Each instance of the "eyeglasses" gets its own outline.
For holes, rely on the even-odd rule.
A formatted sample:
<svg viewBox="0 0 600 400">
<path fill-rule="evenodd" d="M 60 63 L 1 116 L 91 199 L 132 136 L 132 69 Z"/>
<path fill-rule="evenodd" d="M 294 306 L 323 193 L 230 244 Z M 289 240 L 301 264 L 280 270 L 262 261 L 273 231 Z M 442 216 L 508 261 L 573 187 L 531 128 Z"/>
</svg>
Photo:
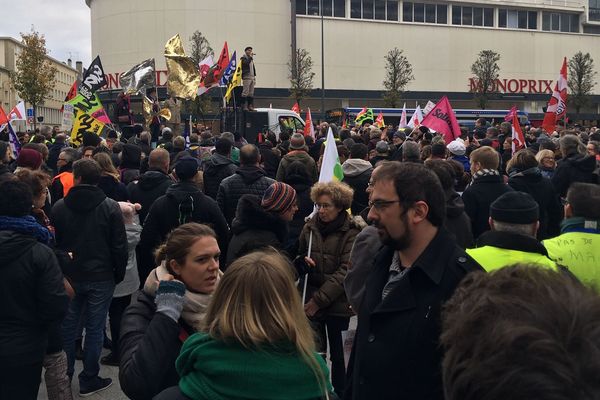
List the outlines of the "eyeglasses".
<svg viewBox="0 0 600 400">
<path fill-rule="evenodd" d="M 318 204 L 320 203 L 316 203 L 315 205 L 317 209 L 318 210 L 322 209 L 326 210 L 332 208 L 333 208 L 333 206 L 332 204 L 324 203 Z"/>
<path fill-rule="evenodd" d="M 399 200 L 376 200 L 372 201 L 369 201 L 368 205 L 373 208 L 377 210 L 382 210 L 386 208 L 390 205 L 396 203 L 400 203 L 403 201 Z"/>
</svg>

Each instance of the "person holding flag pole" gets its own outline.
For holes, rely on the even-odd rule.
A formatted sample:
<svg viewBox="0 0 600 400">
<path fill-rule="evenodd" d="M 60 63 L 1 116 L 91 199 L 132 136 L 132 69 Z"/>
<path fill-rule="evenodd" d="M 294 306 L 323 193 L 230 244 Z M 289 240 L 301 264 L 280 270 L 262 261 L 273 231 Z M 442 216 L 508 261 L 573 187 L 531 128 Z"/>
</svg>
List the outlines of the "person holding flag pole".
<svg viewBox="0 0 600 400">
<path fill-rule="evenodd" d="M 319 182 L 311 188 L 311 199 L 315 204 L 315 210 L 310 216 L 299 237 L 299 254 L 294 263 L 299 274 L 305 276 L 303 287 L 303 300 L 305 312 L 311 321 L 317 340 L 318 351 L 325 355 L 329 346 L 332 368 L 332 383 L 336 393 L 341 396 L 345 385 L 345 369 L 342 338 L 341 332 L 348 329 L 349 319 L 353 315 L 346 297 L 343 282 L 348 269 L 351 250 L 356 236 L 362 228 L 361 224 L 348 213 L 353 197 L 353 190 L 341 180 L 343 176 L 332 131 L 329 128 Z"/>
</svg>

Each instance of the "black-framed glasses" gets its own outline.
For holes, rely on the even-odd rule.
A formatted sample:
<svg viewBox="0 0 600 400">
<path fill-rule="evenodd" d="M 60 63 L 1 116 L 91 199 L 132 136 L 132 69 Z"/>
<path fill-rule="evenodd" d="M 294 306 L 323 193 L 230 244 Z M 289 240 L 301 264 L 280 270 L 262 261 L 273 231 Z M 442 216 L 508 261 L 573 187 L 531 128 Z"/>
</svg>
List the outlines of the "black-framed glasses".
<svg viewBox="0 0 600 400">
<path fill-rule="evenodd" d="M 402 201 L 400 200 L 373 200 L 368 203 L 369 207 L 373 208 L 377 210 L 382 210 L 386 208 L 390 205 L 396 203 L 402 203 Z"/>
</svg>

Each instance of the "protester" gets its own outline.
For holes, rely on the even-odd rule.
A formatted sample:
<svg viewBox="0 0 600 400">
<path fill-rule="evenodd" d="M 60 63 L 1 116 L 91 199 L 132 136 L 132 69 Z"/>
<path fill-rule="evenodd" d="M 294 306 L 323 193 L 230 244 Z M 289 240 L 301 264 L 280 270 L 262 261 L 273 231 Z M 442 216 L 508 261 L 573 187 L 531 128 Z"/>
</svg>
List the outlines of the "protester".
<svg viewBox="0 0 600 400">
<path fill-rule="evenodd" d="M 189 336 L 199 329 L 206 314 L 209 301 L 222 276 L 219 267 L 220 251 L 215 232 L 208 226 L 195 223 L 186 223 L 174 229 L 156 252 L 156 268 L 152 270 L 145 281 L 143 291 L 139 292 L 123 315 L 121 324 L 119 381 L 123 392 L 133 400 L 150 399 L 165 389 L 179 383 L 179 375 L 175 368 L 175 361 L 183 344 Z"/>
<path fill-rule="evenodd" d="M 327 183 L 319 182 L 311 188 L 311 199 L 315 204 L 318 212 L 307 222 L 300 235 L 298 255 L 296 266 L 300 275 L 309 274 L 304 278 L 308 280 L 304 307 L 306 315 L 310 318 L 317 337 L 318 349 L 324 356 L 329 350 L 332 366 L 332 384 L 337 395 L 342 395 L 345 385 L 345 367 L 341 332 L 348 329 L 349 320 L 352 315 L 344 290 L 343 283 L 347 270 L 354 239 L 363 226 L 346 212 L 352 202 L 353 190 L 344 183 L 332 181 Z"/>
<path fill-rule="evenodd" d="M 140 147 L 132 144 L 127 143 L 123 145 L 123 149 L 120 155 L 120 164 L 119 166 L 120 180 L 123 184 L 127 185 L 131 182 L 139 178 L 140 173 L 141 155 L 141 151 Z"/>
<path fill-rule="evenodd" d="M 297 133 L 292 135 L 289 144 L 289 152 L 284 156 L 282 158 L 277 171 L 276 180 L 281 182 L 286 175 L 286 170 L 291 163 L 298 161 L 303 163 L 312 179 L 313 184 L 318 180 L 318 175 L 316 163 L 308 153 L 308 149 L 306 146 L 304 136 Z"/>
<path fill-rule="evenodd" d="M 159 114 L 160 108 L 158 101 L 157 91 L 153 86 L 147 90 L 146 98 L 150 101 L 151 105 L 150 123 L 149 124 L 153 147 L 156 147 L 155 144 L 158 140 L 159 136 L 161 123 Z"/>
<path fill-rule="evenodd" d="M 374 223 L 384 244 L 375 261 L 375 266 L 367 278 L 365 295 L 358 313 L 358 325 L 349 367 L 351 380 L 344 395 L 344 399 L 443 399 L 441 372 L 442 353 L 438 345 L 440 330 L 439 318 L 442 303 L 449 298 L 462 278 L 470 272 L 481 269 L 456 244 L 451 235 L 442 228 L 445 216 L 445 197 L 438 178 L 426 167 L 411 163 L 391 162 L 382 166 L 375 176 L 369 217 Z"/>
<path fill-rule="evenodd" d="M 61 151 L 69 146 L 66 143 L 66 135 L 62 133 L 56 135 L 54 142 L 48 147 L 49 153 L 48 159 L 46 165 L 53 170 L 55 176 L 58 172 L 58 168 L 57 164 Z"/>
<path fill-rule="evenodd" d="M 598 379 L 600 367 L 595 356 L 600 350 L 600 320 L 595 316 L 600 315 L 600 299 L 596 293 L 564 274 L 526 264 L 519 264 L 495 271 L 491 274 L 473 273 L 465 278 L 445 306 L 443 317 L 443 332 L 440 340 L 445 350 L 443 366 L 444 391 L 446 400 L 464 400 L 547 399 L 567 400 L 599 397 Z"/>
<path fill-rule="evenodd" d="M 392 138 L 392 143 L 394 146 L 394 151 L 390 157 L 390 160 L 395 161 L 402 161 L 402 152 L 403 144 L 406 140 L 406 135 L 403 130 L 399 130 L 394 132 Z"/>
<path fill-rule="evenodd" d="M 386 161 L 390 159 L 389 155 L 390 149 L 389 144 L 385 141 L 382 140 L 377 142 L 375 149 L 376 154 L 369 160 L 373 167 L 374 167 L 381 161 Z"/>
<path fill-rule="evenodd" d="M 463 141 L 459 139 L 456 139 L 448 144 L 447 149 L 451 155 L 448 159 L 454 160 L 462 164 L 466 172 L 471 170 L 469 158 L 466 155 L 466 147 Z"/>
<path fill-rule="evenodd" d="M 263 142 L 258 144 L 261 156 L 261 162 L 262 166 L 266 173 L 269 178 L 275 179 L 281 158 L 281 154 L 278 150 L 273 148 L 273 144 L 277 142 L 274 140 L 267 140 Z"/>
<path fill-rule="evenodd" d="M 344 177 L 342 181 L 348 185 L 353 189 L 354 193 L 351 208 L 352 215 L 359 215 L 368 205 L 368 195 L 366 191 L 373 170 L 373 166 L 368 160 L 368 149 L 366 145 L 362 144 L 354 144 L 350 150 L 350 159 L 343 163 L 342 166 Z"/>
<path fill-rule="evenodd" d="M 597 166 L 595 157 L 587 154 L 585 147 L 577 136 L 567 134 L 560 139 L 560 148 L 563 158 L 559 161 L 552 179 L 554 185 L 557 192 L 561 197 L 565 197 L 569 187 L 573 182 L 592 183 L 599 183 L 593 173 Z"/>
<path fill-rule="evenodd" d="M 240 151 L 240 167 L 236 169 L 234 174 L 221 181 L 218 190 L 216 198 L 218 204 L 228 224 L 231 225 L 236 213 L 238 202 L 243 195 L 250 194 L 262 197 L 269 186 L 275 182 L 273 179 L 267 177 L 265 171 L 259 166 L 260 162 L 260 151 L 255 145 L 249 144 L 242 147 Z"/>
<path fill-rule="evenodd" d="M 231 149 L 233 144 L 234 143 L 227 139 L 218 139 L 215 148 L 215 152 L 205 164 L 204 167 L 204 193 L 213 199 L 216 199 L 220 183 L 226 178 L 234 174 L 237 169 L 237 167 L 231 158 Z"/>
<path fill-rule="evenodd" d="M 71 378 L 74 372 L 75 352 L 75 344 L 80 318 L 83 318 L 86 331 L 85 337 L 83 370 L 79 375 L 80 395 L 89 395 L 105 389 L 112 384 L 112 379 L 99 377 L 99 362 L 104 335 L 104 328 L 115 285 L 123 280 L 127 263 L 127 242 L 123 218 L 117 202 L 108 198 L 97 186 L 101 176 L 101 169 L 97 162 L 92 159 L 77 160 L 73 165 L 74 186 L 64 199 L 59 200 L 52 208 L 51 223 L 55 227 L 57 248 L 71 254 L 72 262 L 64 273 L 71 279 L 75 294 L 62 326 L 62 332 L 65 350 L 68 358 L 68 374 Z"/>
<path fill-rule="evenodd" d="M 288 230 L 287 243 L 283 246 L 288 255 L 293 258 L 297 252 L 298 239 L 303 228 L 307 217 L 314 211 L 314 204 L 310 197 L 310 193 L 313 182 L 304 164 L 297 160 L 289 165 L 286 171 L 286 175 L 282 181 L 290 186 L 296 191 L 296 200 L 297 210 L 292 219 L 288 224 Z"/>
<path fill-rule="evenodd" d="M 19 153 L 16 160 L 17 166 L 17 170 L 23 168 L 33 170 L 37 170 L 41 167 L 43 162 L 43 158 L 41 153 L 31 148 L 23 148 Z"/>
<path fill-rule="evenodd" d="M 0 141 L 0 176 L 11 173 L 9 167 L 12 156 L 12 151 L 8 143 L 4 141 Z"/>
<path fill-rule="evenodd" d="M 107 153 L 98 153 L 93 156 L 93 158 L 99 165 L 102 171 L 98 187 L 104 192 L 106 196 L 118 202 L 121 201 L 127 201 L 129 197 L 126 186 L 120 181 L 120 174 L 114 166 L 110 157 Z"/>
<path fill-rule="evenodd" d="M 552 179 L 554 172 L 556 168 L 556 164 L 554 151 L 547 149 L 543 149 L 538 152 L 535 156 L 536 161 L 538 162 L 538 166 L 540 169 L 542 175 L 547 178 Z"/>
<path fill-rule="evenodd" d="M 0 311 L 0 388 L 0 399 L 13 399 L 36 400 L 41 378 L 42 365 L 47 348 L 49 331 L 60 323 L 66 312 L 68 300 L 63 282 L 63 276 L 54 253 L 48 246 L 52 239 L 52 234 L 44 227 L 38 224 L 30 214 L 34 202 L 30 187 L 25 183 L 13 180 L 0 183 L 0 245 L 3 250 L 0 254 L 0 268 L 3 277 L 0 283 L 0 299 L 3 305 Z"/>
<path fill-rule="evenodd" d="M 584 283 L 592 286 L 600 291 L 600 271 L 597 266 L 600 259 L 600 247 L 593 240 L 598 240 L 600 232 L 600 189 L 599 185 L 580 183 L 576 182 L 571 185 L 567 194 L 564 209 L 565 218 L 561 225 L 560 235 L 551 239 L 544 240 L 543 244 L 547 250 L 550 258 L 566 268 Z"/>
<path fill-rule="evenodd" d="M 243 88 L 241 96 L 242 100 L 242 106 L 245 111 L 254 111 L 253 101 L 254 99 L 254 90 L 256 82 L 256 70 L 253 58 L 254 55 L 252 46 L 245 47 L 245 53 L 240 59 L 242 67 L 242 76 Z"/>
<path fill-rule="evenodd" d="M 284 249 L 288 233 L 288 225 L 298 208 L 296 204 L 296 192 L 291 186 L 280 182 L 276 182 L 269 186 L 262 197 L 250 194 L 244 195 L 240 198 L 231 230 L 233 235 L 229 244 L 226 264 L 227 266 L 240 257 L 252 251 L 272 247 L 279 250 Z"/>
<path fill-rule="evenodd" d="M 402 161 L 405 162 L 422 163 L 420 156 L 420 151 L 419 146 L 416 142 L 410 141 L 406 141 L 402 147 L 403 151 L 402 156 Z"/>
</svg>

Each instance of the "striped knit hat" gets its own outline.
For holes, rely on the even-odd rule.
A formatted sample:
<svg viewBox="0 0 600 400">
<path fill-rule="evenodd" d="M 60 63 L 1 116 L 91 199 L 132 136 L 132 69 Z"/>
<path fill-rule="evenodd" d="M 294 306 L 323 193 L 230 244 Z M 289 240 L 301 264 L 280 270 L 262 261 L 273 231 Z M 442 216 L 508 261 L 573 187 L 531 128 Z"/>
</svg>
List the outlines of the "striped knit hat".
<svg viewBox="0 0 600 400">
<path fill-rule="evenodd" d="M 283 213 L 290 209 L 296 200 L 296 191 L 290 185 L 280 182 L 275 182 L 267 188 L 262 198 L 261 205 L 265 211 L 271 212 L 279 214 Z"/>
</svg>

